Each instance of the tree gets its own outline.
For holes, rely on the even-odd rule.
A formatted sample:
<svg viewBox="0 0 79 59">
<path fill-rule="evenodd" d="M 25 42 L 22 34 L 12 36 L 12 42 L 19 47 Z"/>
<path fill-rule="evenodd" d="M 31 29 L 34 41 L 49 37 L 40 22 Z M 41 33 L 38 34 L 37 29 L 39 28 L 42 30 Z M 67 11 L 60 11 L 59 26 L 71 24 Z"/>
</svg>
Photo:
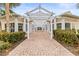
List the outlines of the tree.
<svg viewBox="0 0 79 59">
<path fill-rule="evenodd" d="M 10 17 L 9 19 L 10 13 L 10 9 L 12 8 L 20 5 L 20 3 L 0 3 L 1 8 L 2 7 L 6 7 L 5 8 L 6 20 L 7 24 L 6 22 L 7 28 L 7 32 L 9 32 L 9 21 Z"/>
<path fill-rule="evenodd" d="M 1 17 L 3 15 L 5 15 L 5 10 L 2 10 L 1 8 L 0 13 Z"/>
<path fill-rule="evenodd" d="M 0 12 L 1 17 L 2 16 L 6 15 L 5 10 L 1 9 Z M 14 14 L 15 12 L 12 10 L 10 10 L 10 14 Z"/>
</svg>

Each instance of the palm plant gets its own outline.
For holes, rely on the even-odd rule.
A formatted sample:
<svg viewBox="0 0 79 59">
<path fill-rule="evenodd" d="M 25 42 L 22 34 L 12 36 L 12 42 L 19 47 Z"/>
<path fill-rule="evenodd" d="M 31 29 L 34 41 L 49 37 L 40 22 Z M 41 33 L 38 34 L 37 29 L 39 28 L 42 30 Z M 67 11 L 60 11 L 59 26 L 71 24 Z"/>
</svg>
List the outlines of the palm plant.
<svg viewBox="0 0 79 59">
<path fill-rule="evenodd" d="M 5 10 L 1 9 L 0 12 L 1 16 L 6 15 Z M 16 13 L 12 10 L 10 10 L 10 14 Z"/>
<path fill-rule="evenodd" d="M 2 10 L 1 8 L 0 13 L 1 15 L 5 15 L 5 10 Z"/>
<path fill-rule="evenodd" d="M 6 17 L 7 25 L 6 29 L 7 27 L 7 32 L 9 32 L 9 21 L 10 17 L 9 19 L 10 13 L 10 9 L 12 8 L 20 5 L 20 3 L 0 3 L 1 8 L 2 7 L 5 7 L 5 11 Z"/>
</svg>

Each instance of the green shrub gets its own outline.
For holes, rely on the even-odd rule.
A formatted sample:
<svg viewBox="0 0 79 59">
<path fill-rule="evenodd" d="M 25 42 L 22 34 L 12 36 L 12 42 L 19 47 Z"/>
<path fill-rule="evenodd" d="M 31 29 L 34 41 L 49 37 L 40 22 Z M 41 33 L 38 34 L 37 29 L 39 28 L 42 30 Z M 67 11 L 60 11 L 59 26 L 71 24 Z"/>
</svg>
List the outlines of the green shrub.
<svg viewBox="0 0 79 59">
<path fill-rule="evenodd" d="M 75 32 L 72 30 L 54 30 L 54 38 L 59 41 L 62 42 L 63 42 L 71 46 L 75 46 L 78 45 L 79 42 L 77 41 L 79 41 L 77 37 Z"/>
<path fill-rule="evenodd" d="M 0 31 L 3 32 L 7 32 L 4 30 Z"/>
<path fill-rule="evenodd" d="M 76 31 L 79 33 L 79 30 Z"/>
<path fill-rule="evenodd" d="M 22 39 L 24 39 L 25 35 L 25 32 L 9 32 L 11 33 L 4 32 L 0 32 L 0 39 L 1 41 L 13 43 L 18 41 Z"/>
<path fill-rule="evenodd" d="M 79 40 L 79 34 L 76 34 L 78 38 Z"/>
<path fill-rule="evenodd" d="M 24 39 L 25 35 L 25 33 L 23 32 L 12 32 L 14 33 L 10 33 L 9 42 L 16 42 L 20 40 Z"/>
<path fill-rule="evenodd" d="M 6 42 L 10 41 L 9 40 L 9 33 L 5 32 L 1 32 L 0 35 L 0 40 Z"/>
<path fill-rule="evenodd" d="M 6 42 L 0 41 L 0 51 L 1 51 L 10 47 L 11 46 L 9 42 Z"/>
</svg>

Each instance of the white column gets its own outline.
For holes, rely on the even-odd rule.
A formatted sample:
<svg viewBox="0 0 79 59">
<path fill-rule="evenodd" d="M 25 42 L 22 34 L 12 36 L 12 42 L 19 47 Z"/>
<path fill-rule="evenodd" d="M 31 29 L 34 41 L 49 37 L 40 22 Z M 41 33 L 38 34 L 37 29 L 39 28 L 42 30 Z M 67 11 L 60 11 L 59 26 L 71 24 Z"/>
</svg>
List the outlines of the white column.
<svg viewBox="0 0 79 59">
<path fill-rule="evenodd" d="M 26 32 L 26 19 L 24 17 L 23 29 L 24 32 Z"/>
<path fill-rule="evenodd" d="M 27 23 L 28 27 L 27 25 L 28 29 L 27 28 L 28 32 L 27 30 L 28 40 L 29 38 L 29 19 L 27 19 L 28 22 Z"/>
<path fill-rule="evenodd" d="M 35 28 L 35 31 L 37 31 L 37 25 Z"/>
<path fill-rule="evenodd" d="M 47 32 L 49 32 L 49 22 L 47 25 Z"/>
<path fill-rule="evenodd" d="M 47 31 L 47 23 L 45 26 L 45 31 Z"/>
<path fill-rule="evenodd" d="M 57 29 L 56 20 L 55 18 L 54 20 L 54 30 L 56 30 Z"/>
<path fill-rule="evenodd" d="M 53 38 L 53 34 L 52 23 L 52 18 L 51 20 L 51 24 L 50 22 L 51 26 L 51 40 Z"/>
<path fill-rule="evenodd" d="M 62 19 L 62 30 L 65 30 L 65 21 L 66 20 Z"/>
<path fill-rule="evenodd" d="M 31 33 L 33 31 L 32 22 L 31 24 Z"/>
<path fill-rule="evenodd" d="M 5 31 L 5 24 L 6 23 L 2 22 L 1 23 L 2 27 L 1 25 L 3 31 L 4 29 Z"/>
<path fill-rule="evenodd" d="M 32 23 L 30 23 L 29 26 L 29 31 L 31 34 L 32 30 Z"/>
<path fill-rule="evenodd" d="M 48 22 L 47 28 L 47 30 L 50 34 L 50 24 Z"/>
<path fill-rule="evenodd" d="M 16 17 L 15 22 L 15 32 L 18 32 L 18 21 Z"/>
<path fill-rule="evenodd" d="M 75 25 L 75 30 L 77 35 L 78 34 L 77 27 L 76 23 Z"/>
<path fill-rule="evenodd" d="M 32 24 L 30 22 L 30 34 L 32 30 Z"/>
<path fill-rule="evenodd" d="M 71 21 L 70 25 L 71 31 L 72 29 L 72 23 Z"/>
</svg>

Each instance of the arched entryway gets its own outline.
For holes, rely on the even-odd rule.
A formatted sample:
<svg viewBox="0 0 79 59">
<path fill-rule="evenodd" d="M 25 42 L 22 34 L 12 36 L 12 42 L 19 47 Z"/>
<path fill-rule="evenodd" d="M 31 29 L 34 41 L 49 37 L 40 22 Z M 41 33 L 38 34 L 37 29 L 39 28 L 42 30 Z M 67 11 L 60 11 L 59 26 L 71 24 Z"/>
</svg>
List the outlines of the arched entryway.
<svg viewBox="0 0 79 59">
<path fill-rule="evenodd" d="M 52 34 L 53 29 L 52 25 L 53 17 L 53 12 L 49 11 L 48 10 L 43 8 L 40 6 L 28 12 L 26 12 L 26 17 L 28 21 L 28 30 L 27 35 L 28 33 L 28 40 L 29 38 L 30 33 L 38 31 L 45 31 L 49 33 L 51 38 L 52 38 L 52 36 L 53 32 Z"/>
</svg>

